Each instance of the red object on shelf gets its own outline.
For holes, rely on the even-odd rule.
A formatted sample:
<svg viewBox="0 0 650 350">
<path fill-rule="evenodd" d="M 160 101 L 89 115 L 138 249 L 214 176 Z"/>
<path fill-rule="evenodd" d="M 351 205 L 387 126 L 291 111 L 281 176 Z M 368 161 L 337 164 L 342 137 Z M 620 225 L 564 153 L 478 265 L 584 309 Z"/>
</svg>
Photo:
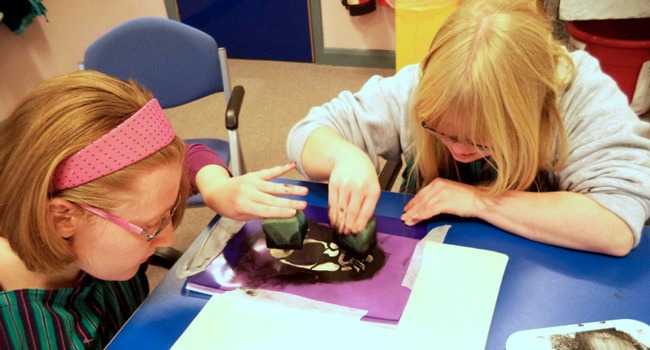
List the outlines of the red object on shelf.
<svg viewBox="0 0 650 350">
<path fill-rule="evenodd" d="M 650 61 L 650 18 L 642 18 L 638 19 L 618 19 L 598 20 L 566 21 L 566 29 L 573 39 L 584 45 L 584 49 L 599 60 L 602 70 L 616 81 L 619 87 L 628 96 L 628 101 L 632 100 L 641 68 L 644 62 Z"/>
</svg>

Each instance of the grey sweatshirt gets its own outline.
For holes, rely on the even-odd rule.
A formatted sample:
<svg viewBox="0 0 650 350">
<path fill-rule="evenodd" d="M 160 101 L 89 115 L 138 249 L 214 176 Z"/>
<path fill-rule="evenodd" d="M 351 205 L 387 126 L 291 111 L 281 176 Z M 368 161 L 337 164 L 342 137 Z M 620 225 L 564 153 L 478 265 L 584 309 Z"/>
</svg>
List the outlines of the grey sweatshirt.
<svg viewBox="0 0 650 350">
<path fill-rule="evenodd" d="M 644 223 L 650 215 L 650 140 L 646 137 L 650 132 L 650 124 L 639 119 L 629 106 L 626 96 L 620 91 L 612 78 L 602 72 L 597 60 L 584 51 L 575 51 L 571 55 L 576 68 L 575 80 L 559 99 L 558 104 L 569 140 L 569 157 L 565 167 L 553 175 L 561 190 L 579 193 L 589 196 L 624 220 L 635 235 L 635 244 L 638 244 Z M 413 141 L 411 133 L 410 117 L 419 77 L 419 64 L 405 67 L 391 77 L 374 76 L 357 92 L 344 91 L 331 101 L 321 106 L 312 108 L 306 117 L 293 126 L 288 136 L 286 147 L 289 159 L 298 163 L 298 171 L 305 175 L 301 162 L 302 150 L 309 135 L 316 129 L 327 126 L 367 153 L 378 171 L 381 159 L 413 158 Z"/>
</svg>

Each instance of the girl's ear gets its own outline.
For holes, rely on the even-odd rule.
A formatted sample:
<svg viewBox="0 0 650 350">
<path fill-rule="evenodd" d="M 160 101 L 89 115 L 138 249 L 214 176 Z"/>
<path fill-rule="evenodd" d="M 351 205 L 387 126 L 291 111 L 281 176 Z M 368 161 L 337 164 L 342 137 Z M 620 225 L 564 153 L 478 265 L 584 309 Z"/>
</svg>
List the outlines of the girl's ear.
<svg viewBox="0 0 650 350">
<path fill-rule="evenodd" d="M 48 200 L 48 210 L 56 230 L 61 237 L 65 239 L 71 238 L 74 234 L 77 225 L 81 216 L 81 209 L 72 203 L 62 198 L 53 198 Z"/>
</svg>

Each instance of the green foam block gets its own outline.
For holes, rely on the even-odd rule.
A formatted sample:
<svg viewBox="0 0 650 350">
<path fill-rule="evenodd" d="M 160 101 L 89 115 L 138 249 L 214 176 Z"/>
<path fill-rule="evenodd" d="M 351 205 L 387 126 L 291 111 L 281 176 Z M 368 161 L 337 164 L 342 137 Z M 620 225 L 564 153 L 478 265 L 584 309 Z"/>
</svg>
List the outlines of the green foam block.
<svg viewBox="0 0 650 350">
<path fill-rule="evenodd" d="M 285 249 L 302 249 L 304 239 L 308 229 L 307 221 L 303 211 L 299 210 L 296 215 L 290 218 L 266 218 L 262 220 L 262 228 L 265 234 L 266 240 L 266 244 L 268 248 Z"/>
<path fill-rule="evenodd" d="M 367 223 L 366 229 L 357 234 L 336 234 L 336 242 L 343 248 L 349 252 L 355 254 L 365 254 L 376 245 L 377 240 L 376 229 L 376 221 L 374 217 Z"/>
</svg>

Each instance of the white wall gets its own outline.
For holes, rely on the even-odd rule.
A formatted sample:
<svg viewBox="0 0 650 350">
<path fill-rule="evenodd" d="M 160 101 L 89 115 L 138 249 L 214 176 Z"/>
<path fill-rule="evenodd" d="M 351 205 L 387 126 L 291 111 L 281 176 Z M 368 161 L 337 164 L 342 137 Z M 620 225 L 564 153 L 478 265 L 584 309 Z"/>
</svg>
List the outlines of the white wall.
<svg viewBox="0 0 650 350">
<path fill-rule="evenodd" d="M 41 15 L 21 34 L 16 36 L 5 24 L 0 24 L 0 120 L 5 119 L 18 102 L 32 89 L 41 82 L 51 77 L 76 70 L 78 62 L 82 60 L 85 49 L 92 41 L 111 28 L 131 18 L 146 16 L 167 17 L 163 0 L 121 0 L 99 1 L 77 0 L 44 1 L 43 3 L 47 8 L 47 20 Z"/>
<path fill-rule="evenodd" d="M 361 16 L 350 16 L 348 12 L 340 1 L 330 0 L 320 0 L 321 8 L 323 28 L 323 42 L 325 48 L 357 49 L 380 50 L 395 51 L 395 10 L 388 6 L 377 6 L 376 10 L 368 14 Z"/>
<path fill-rule="evenodd" d="M 129 19 L 144 16 L 167 17 L 164 0 L 121 0 L 99 1 L 77 0 L 56 0 L 43 2 L 47 9 L 47 20 L 42 16 L 37 17 L 33 23 L 27 27 L 24 33 L 15 36 L 4 24 L 0 24 L 0 120 L 5 119 L 18 102 L 32 89 L 41 82 L 51 77 L 76 70 L 77 63 L 81 61 L 86 47 L 98 37 L 113 27 Z M 321 5 L 323 17 L 324 45 L 329 48 L 342 48 L 388 50 L 395 50 L 395 32 L 394 9 L 386 6 L 377 6 L 377 10 L 364 16 L 352 17 L 338 0 L 321 0 Z"/>
<path fill-rule="evenodd" d="M 641 18 L 646 18 L 650 17 L 650 0 L 600 0 L 596 1 L 590 0 L 561 0 L 559 3 L 559 11 L 560 19 L 565 20 L 583 20 L 606 19 Z"/>
</svg>

